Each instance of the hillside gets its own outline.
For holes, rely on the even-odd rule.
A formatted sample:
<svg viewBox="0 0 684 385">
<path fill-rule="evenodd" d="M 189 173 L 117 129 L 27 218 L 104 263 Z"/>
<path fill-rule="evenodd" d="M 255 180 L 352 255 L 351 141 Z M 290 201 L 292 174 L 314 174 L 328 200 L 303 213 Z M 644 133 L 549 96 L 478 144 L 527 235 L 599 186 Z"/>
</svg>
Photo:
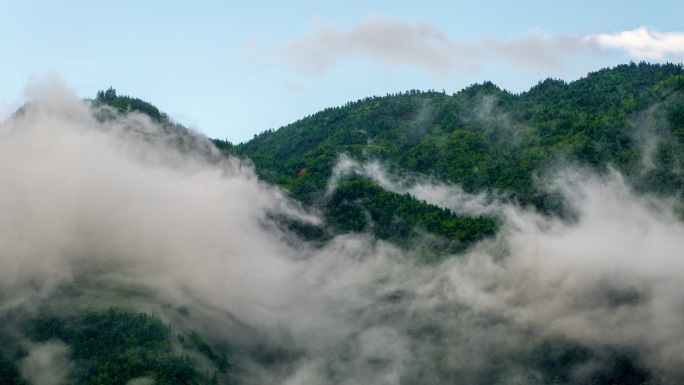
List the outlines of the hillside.
<svg viewBox="0 0 684 385">
<path fill-rule="evenodd" d="M 678 171 L 683 158 L 684 128 L 683 69 L 678 65 L 630 64 L 591 73 L 582 79 L 569 83 L 553 79 L 543 80 L 523 94 L 514 95 L 490 83 L 476 84 L 452 95 L 414 90 L 382 97 L 373 97 L 322 111 L 276 130 L 265 131 L 248 142 L 235 145 L 219 140 L 213 142 L 228 153 L 247 157 L 253 161 L 261 178 L 289 189 L 296 198 L 312 203 L 319 200 L 340 153 L 364 160 L 377 159 L 396 169 L 430 175 L 440 180 L 460 185 L 469 192 L 498 190 L 523 204 L 532 204 L 541 209 L 547 208 L 546 197 L 534 177 L 563 162 L 599 169 L 611 166 L 628 176 L 641 190 L 682 195 L 682 175 Z M 655 147 L 644 146 L 643 137 L 648 137 Z"/>
<path fill-rule="evenodd" d="M 379 162 L 391 173 L 425 175 L 441 182 L 460 186 L 469 194 L 485 193 L 552 215 L 573 216 L 557 193 L 548 188 L 549 178 L 557 171 L 571 166 L 590 169 L 600 173 L 616 170 L 626 177 L 634 188 L 643 193 L 652 193 L 662 197 L 684 197 L 684 97 L 684 72 L 681 66 L 672 64 L 660 65 L 630 63 L 592 73 L 572 83 L 548 78 L 522 94 L 514 95 L 489 82 L 473 85 L 453 95 L 413 90 L 383 97 L 372 97 L 322 111 L 276 130 L 267 130 L 247 142 L 236 145 L 216 139 L 212 142 L 226 153 L 253 160 L 260 177 L 289 191 L 296 200 L 324 208 L 330 222 L 344 229 L 364 227 L 340 223 L 339 211 L 332 208 L 326 188 L 342 154 L 360 162 Z M 478 227 L 487 228 L 469 239 L 477 240 L 490 234 L 494 228 L 483 223 Z M 375 229 L 392 227 L 386 219 L 378 224 Z M 456 241 L 466 245 L 469 240 L 451 236 Z"/>
<path fill-rule="evenodd" d="M 64 89 L 49 89 L 0 126 L 1 210 L 0 229 L 0 378 L 2 384 L 387 384 L 676 384 L 684 382 L 681 251 L 684 243 L 684 71 L 681 65 L 632 63 L 593 72 L 573 82 L 547 78 L 522 94 L 512 94 L 487 81 L 452 94 L 416 90 L 368 98 L 324 110 L 240 144 L 204 137 L 174 122 L 151 103 L 107 89 L 85 103 Z"/>
</svg>

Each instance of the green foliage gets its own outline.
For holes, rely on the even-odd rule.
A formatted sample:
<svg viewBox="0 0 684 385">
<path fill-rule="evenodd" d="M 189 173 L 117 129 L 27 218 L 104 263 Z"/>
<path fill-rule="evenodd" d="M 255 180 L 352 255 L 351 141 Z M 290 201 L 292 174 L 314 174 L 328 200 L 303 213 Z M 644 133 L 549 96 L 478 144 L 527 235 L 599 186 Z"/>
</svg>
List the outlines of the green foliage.
<svg viewBox="0 0 684 385">
<path fill-rule="evenodd" d="M 215 349 L 205 341 L 199 333 L 193 330 L 189 334 L 189 339 L 193 346 L 195 348 L 201 353 L 210 359 L 216 366 L 220 371 L 226 371 L 230 365 L 227 355 Z"/>
<path fill-rule="evenodd" d="M 74 376 L 74 384 L 125 384 L 132 379 L 140 377 L 149 377 L 154 379 L 156 384 L 196 384 L 215 383 L 218 372 L 211 377 L 203 371 L 188 356 L 177 353 L 171 343 L 171 328 L 160 321 L 158 317 L 124 310 L 110 309 L 106 311 L 89 313 L 77 318 L 64 319 L 51 317 L 37 319 L 29 325 L 27 333 L 34 341 L 46 341 L 52 339 L 62 340 L 70 347 L 72 360 L 77 361 L 79 370 Z M 191 335 L 191 341 L 197 341 L 195 348 L 217 364 L 217 369 L 221 372 L 228 370 L 226 354 L 220 353 L 204 342 L 195 331 Z"/>
<path fill-rule="evenodd" d="M 391 240 L 401 244 L 419 235 L 422 230 L 445 238 L 462 247 L 494 233 L 497 227 L 496 222 L 490 218 L 474 218 L 457 216 L 448 210 L 416 199 L 408 194 L 399 194 L 388 191 L 368 180 L 360 178 L 350 178 L 341 180 L 326 204 L 326 218 L 344 231 L 362 231 L 368 229 L 379 239 Z"/>
<path fill-rule="evenodd" d="M 231 142 L 226 140 L 216 139 L 211 139 L 211 140 L 215 147 L 221 151 L 226 154 L 234 155 L 236 154 L 235 145 Z"/>
<path fill-rule="evenodd" d="M 170 123 L 169 117 L 164 113 L 160 112 L 158 108 L 151 104 L 140 99 L 127 96 L 119 96 L 116 94 L 116 90 L 111 87 L 107 91 L 98 90 L 95 102 L 98 105 L 108 105 L 116 109 L 120 112 L 126 112 L 135 111 L 140 112 L 148 116 L 157 122 L 166 123 Z"/>
<path fill-rule="evenodd" d="M 14 326 L 11 318 L 3 317 L 0 323 L 3 327 L 0 331 L 0 384 L 17 385 L 25 385 L 28 383 L 21 377 L 18 365 L 18 361 L 26 356 L 26 351 L 17 337 L 16 334 L 11 332 Z"/>
<path fill-rule="evenodd" d="M 0 384 L 7 385 L 25 385 L 26 383 L 21 377 L 18 369 L 16 366 L 16 361 L 8 357 L 3 354 L 0 354 Z"/>
</svg>

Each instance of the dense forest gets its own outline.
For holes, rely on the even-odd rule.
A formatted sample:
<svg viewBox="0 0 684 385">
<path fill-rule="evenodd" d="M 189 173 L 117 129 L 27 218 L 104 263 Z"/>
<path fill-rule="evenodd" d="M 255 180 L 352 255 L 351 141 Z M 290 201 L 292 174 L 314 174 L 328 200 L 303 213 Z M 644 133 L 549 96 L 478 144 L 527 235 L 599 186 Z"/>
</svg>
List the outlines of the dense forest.
<svg viewBox="0 0 684 385">
<path fill-rule="evenodd" d="M 315 202 L 319 200 L 339 154 L 343 153 L 362 159 L 378 159 L 397 169 L 416 172 L 460 185 L 467 191 L 496 190 L 508 194 L 511 199 L 543 209 L 553 210 L 555 201 L 541 190 L 535 177 L 562 162 L 600 169 L 612 167 L 625 174 L 642 191 L 682 195 L 684 187 L 680 166 L 682 161 L 684 140 L 684 71 L 680 65 L 631 63 L 591 73 L 571 83 L 549 78 L 520 94 L 512 94 L 489 82 L 472 85 L 453 95 L 437 92 L 412 90 L 382 97 L 372 97 L 325 110 L 276 130 L 266 130 L 246 143 L 234 144 L 218 139 L 213 142 L 224 151 L 251 159 L 264 180 L 282 186 L 303 202 Z M 655 141 L 653 148 L 641 146 L 646 135 Z"/>
<path fill-rule="evenodd" d="M 219 138 L 207 140 L 176 123 L 151 103 L 119 94 L 111 87 L 90 100 L 96 121 L 103 122 L 138 113 L 162 128 L 154 134 L 141 129 L 139 138 L 144 141 L 160 140 L 186 154 L 206 152 L 211 164 L 236 158 L 253 168 L 261 184 L 273 186 L 298 208 L 321 218 L 319 222 L 266 214 L 279 230 L 310 250 L 327 250 L 332 241 L 356 236 L 404 251 L 413 259 L 400 262 L 424 270 L 458 259 L 487 240 L 494 239 L 505 226 L 505 218 L 496 211 L 478 213 L 428 202 L 357 168 L 340 169 L 342 161 L 379 165 L 388 180 L 426 181 L 459 187 L 465 195 L 482 197 L 484 202 L 515 207 L 566 223 L 577 221 L 576 209 L 550 183 L 554 173 L 567 168 L 590 170 L 600 176 L 618 172 L 637 194 L 671 202 L 677 216 L 684 217 L 684 67 L 676 64 L 630 63 L 593 72 L 573 82 L 547 78 L 521 94 L 513 94 L 489 82 L 475 84 L 451 95 L 442 92 L 411 90 L 383 96 L 375 96 L 325 109 L 280 128 L 267 130 L 238 145 Z M 39 350 L 49 351 L 53 361 L 69 366 L 64 384 L 250 384 L 276 378 L 284 382 L 306 350 L 294 342 L 272 344 L 249 325 L 240 326 L 259 337 L 257 343 L 233 342 L 214 331 L 205 335 L 189 326 L 203 315 L 168 305 L 129 309 L 100 303 L 76 312 L 29 308 L 0 313 L 7 326 L 0 331 L 0 384 L 34 384 L 24 374 Z M 519 339 L 500 348 L 511 354 L 477 351 L 492 360 L 452 369 L 449 362 L 468 359 L 451 353 L 449 344 L 467 344 L 471 337 L 457 331 L 458 338 L 449 335 L 448 325 L 462 314 L 469 314 L 462 324 L 498 330 L 509 324 L 505 314 L 469 313 L 468 306 L 434 306 L 429 314 L 422 310 L 398 310 L 423 294 L 399 290 L 378 294 L 380 301 L 363 306 L 354 317 L 375 317 L 372 322 L 399 322 L 406 333 L 410 352 L 420 352 L 421 359 L 401 358 L 409 369 L 398 377 L 400 383 L 505 383 L 514 372 L 516 383 L 555 384 L 652 384 L 681 383 L 684 375 L 675 369 L 667 377 L 651 366 L 645 356 L 631 346 L 609 343 L 595 345 L 550 333 L 537 337 L 525 326 L 514 326 Z M 603 282 L 606 302 L 616 311 L 640 304 L 649 296 L 631 288 L 624 290 Z M 326 363 L 321 370 L 332 383 L 346 384 L 345 378 L 361 378 L 346 372 L 344 364 Z M 362 364 L 370 372 L 388 370 L 395 362 L 376 352 L 377 357 Z M 357 352 L 344 342 L 339 361 L 351 365 Z M 320 359 L 334 362 L 331 351 L 319 348 Z M 146 297 L 142 291 L 117 297 Z M 270 377 L 255 376 L 260 370 L 275 373 Z M 295 340 L 296 336 L 283 333 L 285 342 Z M 304 377 L 287 383 L 307 383 Z M 159 308 L 170 312 L 160 317 Z M 75 284 L 60 293 L 77 289 Z M 363 332 L 350 335 L 360 339 Z"/>
<path fill-rule="evenodd" d="M 469 193 L 487 192 L 524 206 L 531 206 L 550 215 L 571 216 L 560 197 L 547 188 L 545 178 L 556 170 L 569 166 L 584 167 L 600 172 L 616 169 L 640 192 L 684 199 L 684 71 L 680 65 L 662 64 L 632 63 L 598 71 L 571 83 L 549 78 L 520 94 L 512 94 L 489 82 L 472 85 L 450 96 L 441 92 L 412 90 L 382 97 L 371 97 L 322 111 L 276 130 L 267 130 L 245 143 L 235 144 L 219 139 L 212 140 L 224 153 L 251 159 L 261 179 L 287 189 L 296 200 L 323 208 L 331 224 L 339 230 L 363 229 L 361 211 L 370 212 L 371 221 L 383 221 L 374 229 L 389 229 L 387 220 L 363 204 L 341 216 L 340 203 L 354 201 L 341 199 L 342 190 L 330 196 L 325 189 L 341 154 L 366 162 L 379 160 L 392 172 L 420 174 L 460 186 Z M 489 218 L 468 230 L 462 221 L 463 232 L 453 231 L 453 218 L 439 226 L 426 224 L 422 213 L 431 208 L 412 210 L 410 222 L 427 231 L 468 242 L 492 233 L 496 218 Z M 368 188 L 363 199 L 388 201 L 378 204 L 392 207 L 396 217 L 406 219 L 391 202 L 401 198 L 386 190 L 379 197 L 376 189 Z M 390 232 L 405 240 L 410 232 L 395 227 Z M 463 218 L 469 223 L 476 224 L 482 218 Z"/>
<path fill-rule="evenodd" d="M 47 315 L 35 317 L 24 328 L 23 332 L 35 344 L 64 354 L 68 345 L 70 358 L 76 368 L 70 375 L 69 383 L 98 385 L 105 384 L 125 384 L 134 379 L 145 380 L 159 384 L 204 384 L 233 383 L 229 374 L 230 364 L 229 358 L 208 345 L 197 332 L 192 331 L 187 335 L 173 335 L 171 327 L 163 323 L 158 316 L 112 308 L 91 312 L 67 319 Z M 4 384 L 26 384 L 13 361 L 28 354 L 20 343 L 7 336 L 3 340 L 2 355 L 0 359 L 0 381 Z M 66 365 L 63 361 L 57 365 Z"/>
</svg>

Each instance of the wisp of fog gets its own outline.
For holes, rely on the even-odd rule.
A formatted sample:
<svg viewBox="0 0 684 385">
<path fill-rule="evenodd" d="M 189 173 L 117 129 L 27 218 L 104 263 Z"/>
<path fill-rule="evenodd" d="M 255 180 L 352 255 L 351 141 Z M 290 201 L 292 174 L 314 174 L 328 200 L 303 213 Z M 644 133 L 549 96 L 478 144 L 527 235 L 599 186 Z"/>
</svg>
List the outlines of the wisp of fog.
<svg viewBox="0 0 684 385">
<path fill-rule="evenodd" d="M 633 365 L 642 365 L 657 382 L 672 383 L 684 380 L 684 227 L 666 204 L 634 193 L 617 171 L 602 176 L 578 169 L 557 173 L 550 188 L 560 192 L 577 214 L 576 220 L 564 221 L 478 195 L 468 195 L 457 186 L 435 183 L 426 178 L 408 183 L 391 182 L 382 168 L 341 161 L 337 172 L 363 171 L 388 189 L 409 193 L 461 213 L 498 216 L 503 224 L 497 235 L 436 264 L 417 263 L 419 250 L 401 248 L 363 234 L 340 235 L 315 246 L 286 231 L 274 218 L 285 217 L 319 226 L 323 221 L 276 188 L 261 182 L 248 162 L 221 156 L 205 137 L 188 132 L 183 149 L 160 126 L 142 114 L 110 112 L 114 118 L 98 119 L 105 107 L 93 107 L 57 81 L 48 81 L 28 88 L 29 104 L 0 126 L 0 312 L 4 319 L 20 309 L 28 313 L 58 303 L 62 311 L 101 306 L 126 306 L 159 313 L 174 327 L 199 330 L 214 340 L 241 346 L 258 345 L 291 352 L 290 359 L 270 367 L 244 358 L 242 383 L 347 384 L 545 382 L 539 356 L 553 355 L 557 346 L 578 346 L 590 353 L 567 374 L 569 381 L 581 383 L 620 354 L 628 355 Z M 63 352 L 60 342 L 51 342 L 48 351 Z M 25 365 L 41 366 L 36 352 Z"/>
</svg>

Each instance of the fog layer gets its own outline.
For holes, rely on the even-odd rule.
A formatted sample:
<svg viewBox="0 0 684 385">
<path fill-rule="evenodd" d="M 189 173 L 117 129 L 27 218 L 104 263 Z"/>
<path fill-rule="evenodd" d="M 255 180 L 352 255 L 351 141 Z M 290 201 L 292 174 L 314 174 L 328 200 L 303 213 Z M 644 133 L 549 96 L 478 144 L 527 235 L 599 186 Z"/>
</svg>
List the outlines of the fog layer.
<svg viewBox="0 0 684 385">
<path fill-rule="evenodd" d="M 556 174 L 553 185 L 577 212 L 577 221 L 568 223 L 481 196 L 468 196 L 455 185 L 382 181 L 383 187 L 409 193 L 466 214 L 495 214 L 504 222 L 498 235 L 436 265 L 418 264 L 417 250 L 405 250 L 363 235 L 337 236 L 322 246 L 311 246 L 285 231 L 274 218 L 288 217 L 303 222 L 321 223 L 280 191 L 259 181 L 250 165 L 238 160 L 221 158 L 206 139 L 188 133 L 196 151 L 179 150 L 178 142 L 145 116 L 130 114 L 103 121 L 93 118 L 102 114 L 54 81 L 27 90 L 32 102 L 0 128 L 0 311 L 4 317 L 20 308 L 30 312 L 55 303 L 78 308 L 94 306 L 130 306 L 147 311 L 156 310 L 177 327 L 198 329 L 216 341 L 290 352 L 280 364 L 266 364 L 244 355 L 244 383 L 343 384 L 546 382 L 544 359 L 576 346 L 587 352 L 582 359 L 568 365 L 567 383 L 595 379 L 620 356 L 655 382 L 675 383 L 684 379 L 684 262 L 684 228 L 666 205 L 634 194 L 618 173 L 601 176 L 575 170 Z M 49 366 L 67 350 L 58 342 L 36 347 L 24 364 Z M 64 297 L 64 288 L 77 288 L 76 296 Z"/>
</svg>

